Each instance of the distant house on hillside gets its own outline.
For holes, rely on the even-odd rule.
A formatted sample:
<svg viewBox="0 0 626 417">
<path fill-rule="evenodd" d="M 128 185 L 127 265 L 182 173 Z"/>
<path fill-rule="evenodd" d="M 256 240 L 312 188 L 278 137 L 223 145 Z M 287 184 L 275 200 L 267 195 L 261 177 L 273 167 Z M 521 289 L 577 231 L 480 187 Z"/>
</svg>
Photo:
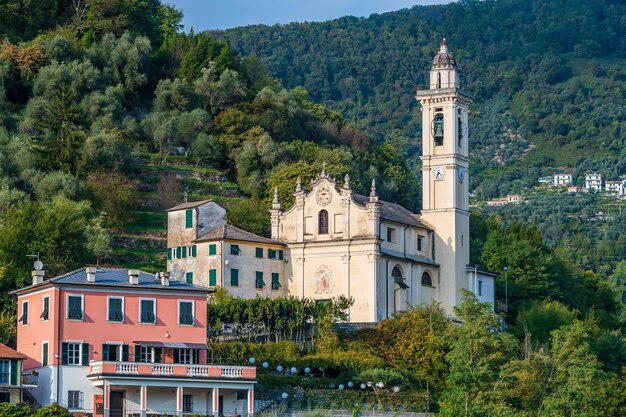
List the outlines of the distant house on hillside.
<svg viewBox="0 0 626 417">
<path fill-rule="evenodd" d="M 569 186 L 568 189 L 568 193 L 577 193 L 581 191 L 580 187 L 576 186 Z"/>
<path fill-rule="evenodd" d="M 601 191 L 602 189 L 602 178 L 601 174 L 594 173 L 590 173 L 585 176 L 585 189 L 589 190 L 590 191 Z"/>
<path fill-rule="evenodd" d="M 555 174 L 554 179 L 553 185 L 556 186 L 568 186 L 572 184 L 573 182 L 573 178 L 572 174 L 568 174 L 562 173 L 560 174 Z"/>
<path fill-rule="evenodd" d="M 605 189 L 607 192 L 614 193 L 619 195 L 623 195 L 624 193 L 624 181 L 618 180 L 616 181 L 606 181 L 605 184 Z"/>
<path fill-rule="evenodd" d="M 544 185 L 550 185 L 552 184 L 553 178 L 551 177 L 542 177 L 538 179 L 538 183 Z"/>
</svg>

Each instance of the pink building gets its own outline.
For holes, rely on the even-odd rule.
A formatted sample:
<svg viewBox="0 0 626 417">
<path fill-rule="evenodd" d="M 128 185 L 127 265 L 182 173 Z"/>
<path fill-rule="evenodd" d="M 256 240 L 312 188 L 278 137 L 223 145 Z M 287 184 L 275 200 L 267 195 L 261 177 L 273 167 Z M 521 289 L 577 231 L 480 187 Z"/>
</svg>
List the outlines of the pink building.
<svg viewBox="0 0 626 417">
<path fill-rule="evenodd" d="M 30 391 L 41 405 L 57 402 L 74 412 L 106 417 L 146 416 L 152 414 L 252 415 L 254 410 L 254 387 L 257 369 L 249 367 L 213 365 L 208 362 L 206 339 L 206 315 L 207 289 L 136 270 L 89 267 L 47 280 L 43 280 L 43 271 L 33 271 L 33 285 L 16 291 L 18 306 L 18 351 L 25 355 L 24 371 L 36 371 L 39 375 L 39 385 Z"/>
</svg>

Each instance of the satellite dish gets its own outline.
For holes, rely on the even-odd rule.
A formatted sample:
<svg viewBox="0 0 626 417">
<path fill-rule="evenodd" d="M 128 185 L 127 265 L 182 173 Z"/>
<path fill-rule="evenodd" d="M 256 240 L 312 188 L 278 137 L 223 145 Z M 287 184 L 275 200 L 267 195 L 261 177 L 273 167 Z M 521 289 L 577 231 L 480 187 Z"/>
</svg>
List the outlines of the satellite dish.
<svg viewBox="0 0 626 417">
<path fill-rule="evenodd" d="M 42 270 L 43 266 L 43 264 L 40 260 L 36 260 L 33 265 L 35 270 L 39 271 Z"/>
</svg>

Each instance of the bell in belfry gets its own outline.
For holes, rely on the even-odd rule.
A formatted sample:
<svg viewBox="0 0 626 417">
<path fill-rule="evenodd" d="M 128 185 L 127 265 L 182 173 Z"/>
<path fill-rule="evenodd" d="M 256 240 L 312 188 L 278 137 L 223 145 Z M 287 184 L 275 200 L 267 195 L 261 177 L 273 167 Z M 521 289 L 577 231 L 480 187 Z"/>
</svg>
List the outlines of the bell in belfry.
<svg viewBox="0 0 626 417">
<path fill-rule="evenodd" d="M 443 119 L 441 118 L 436 118 L 434 121 L 434 135 L 433 133 L 434 138 L 438 139 L 442 139 L 443 137 Z"/>
</svg>

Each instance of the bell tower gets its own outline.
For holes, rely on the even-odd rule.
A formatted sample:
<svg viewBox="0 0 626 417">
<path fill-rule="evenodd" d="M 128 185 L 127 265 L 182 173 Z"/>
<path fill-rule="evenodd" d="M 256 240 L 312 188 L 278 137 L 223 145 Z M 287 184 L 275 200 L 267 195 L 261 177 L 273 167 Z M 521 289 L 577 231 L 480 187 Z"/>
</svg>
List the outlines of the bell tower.
<svg viewBox="0 0 626 417">
<path fill-rule="evenodd" d="M 468 288 L 466 268 L 469 263 L 469 239 L 468 154 L 468 107 L 472 99 L 460 91 L 460 77 L 456 67 L 456 61 L 448 49 L 445 37 L 431 67 L 429 85 L 427 89 L 417 89 L 416 98 L 422 108 L 422 154 L 423 196 L 422 219 L 435 229 L 434 254 L 435 260 L 440 266 L 439 282 L 436 286 L 439 292 L 438 298 L 448 313 L 452 314 L 452 308 L 461 302 L 461 288 Z"/>
</svg>

